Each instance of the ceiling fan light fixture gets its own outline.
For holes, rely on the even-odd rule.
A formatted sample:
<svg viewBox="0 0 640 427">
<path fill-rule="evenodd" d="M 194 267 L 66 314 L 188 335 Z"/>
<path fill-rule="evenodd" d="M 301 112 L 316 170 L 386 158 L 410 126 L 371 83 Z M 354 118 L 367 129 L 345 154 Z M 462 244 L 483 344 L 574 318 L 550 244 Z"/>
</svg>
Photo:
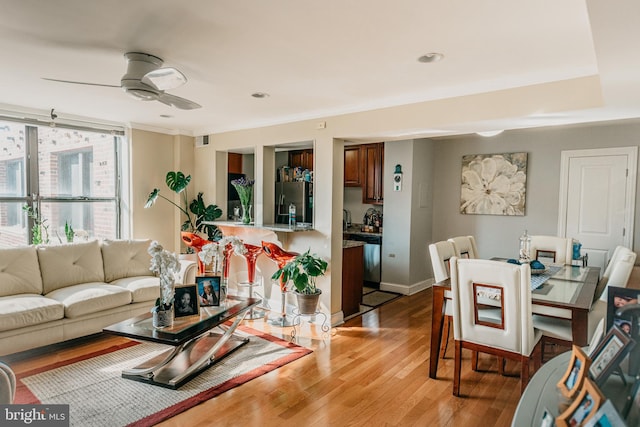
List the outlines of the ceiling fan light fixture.
<svg viewBox="0 0 640 427">
<path fill-rule="evenodd" d="M 174 89 L 183 85 L 187 82 L 187 78 L 177 69 L 170 67 L 160 68 L 149 72 L 142 77 L 141 82 L 154 87 L 160 90 L 167 90 Z"/>
</svg>

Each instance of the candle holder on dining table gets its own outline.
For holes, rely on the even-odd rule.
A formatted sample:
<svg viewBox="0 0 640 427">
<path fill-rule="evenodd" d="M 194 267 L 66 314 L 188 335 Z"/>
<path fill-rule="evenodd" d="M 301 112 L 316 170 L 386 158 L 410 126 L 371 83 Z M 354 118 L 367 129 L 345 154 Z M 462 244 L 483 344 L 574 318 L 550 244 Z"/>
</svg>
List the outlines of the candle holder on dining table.
<svg viewBox="0 0 640 427">
<path fill-rule="evenodd" d="M 262 241 L 262 249 L 265 255 L 277 264 L 279 270 L 287 264 L 299 254 L 285 251 L 274 243 Z M 287 317 L 286 308 L 286 295 L 291 291 L 287 289 L 282 276 L 279 277 L 279 282 L 281 293 L 281 312 L 279 316 L 275 318 L 269 319 L 268 323 L 271 325 L 281 327 L 287 327 L 294 326 L 294 322 L 291 318 Z"/>
<path fill-rule="evenodd" d="M 248 298 L 254 298 L 254 289 L 260 287 L 262 284 L 262 280 L 256 280 L 256 262 L 258 257 L 262 252 L 263 250 L 261 246 L 257 246 L 245 243 L 244 245 L 246 250 L 242 256 L 245 258 L 247 266 L 247 281 L 238 281 L 237 285 L 248 289 Z M 252 308 L 245 317 L 245 319 L 251 320 L 264 318 L 266 315 L 266 311 L 260 308 Z M 264 300 L 264 297 L 258 293 L 258 296 Z"/>
</svg>

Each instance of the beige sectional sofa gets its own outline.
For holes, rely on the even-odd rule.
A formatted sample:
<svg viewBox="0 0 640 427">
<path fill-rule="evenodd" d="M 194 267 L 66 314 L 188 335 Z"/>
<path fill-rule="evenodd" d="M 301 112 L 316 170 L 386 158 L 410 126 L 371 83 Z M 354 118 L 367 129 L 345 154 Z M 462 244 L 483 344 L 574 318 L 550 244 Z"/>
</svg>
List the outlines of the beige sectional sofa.
<svg viewBox="0 0 640 427">
<path fill-rule="evenodd" d="M 0 249 L 0 356 L 64 341 L 99 332 L 106 326 L 149 311 L 159 295 L 159 281 L 149 270 L 150 256 L 147 251 L 150 240 L 114 240 L 57 246 L 21 247 Z M 197 266 L 196 261 L 181 261 L 181 270 L 177 278 L 177 283 L 194 283 Z"/>
</svg>

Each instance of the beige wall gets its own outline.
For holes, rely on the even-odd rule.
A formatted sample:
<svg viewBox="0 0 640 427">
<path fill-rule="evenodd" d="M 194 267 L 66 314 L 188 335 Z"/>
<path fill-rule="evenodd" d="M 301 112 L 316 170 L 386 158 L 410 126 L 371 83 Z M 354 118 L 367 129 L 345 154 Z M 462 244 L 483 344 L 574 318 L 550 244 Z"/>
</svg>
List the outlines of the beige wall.
<svg viewBox="0 0 640 427">
<path fill-rule="evenodd" d="M 165 183 L 165 176 L 168 171 L 180 170 L 187 174 L 193 174 L 194 166 L 194 138 L 186 136 L 175 136 L 133 129 L 131 133 L 130 150 L 131 155 L 130 174 L 132 238 L 157 240 L 166 248 L 176 252 L 180 252 L 180 242 L 179 229 L 185 217 L 172 205 L 165 200 L 158 199 L 153 207 L 147 209 L 143 208 L 149 194 L 154 188 L 159 188 L 162 195 L 182 205 L 182 203 L 173 192 L 168 189 Z M 195 198 L 196 193 L 193 180 L 189 188 L 189 199 Z"/>
<path fill-rule="evenodd" d="M 132 131 L 132 221 L 134 237 L 145 237 L 157 239 L 167 246 L 177 248 L 177 231 L 181 221 L 177 210 L 161 200 L 151 210 L 142 208 L 149 192 L 156 186 L 166 191 L 164 176 L 168 170 L 193 170 L 192 192 L 203 191 L 208 202 L 224 206 L 226 198 L 226 150 L 248 150 L 254 153 L 256 161 L 254 199 L 255 217 L 258 224 L 263 222 L 263 213 L 271 201 L 274 156 L 272 150 L 275 145 L 312 140 L 315 145 L 315 170 L 314 231 L 278 236 L 288 250 L 299 251 L 312 250 L 330 262 L 329 273 L 317 283 L 323 291 L 321 302 L 325 310 L 334 315 L 333 321 L 339 320 L 341 303 L 342 206 L 343 200 L 343 141 L 373 140 L 384 141 L 399 139 L 396 135 L 426 128 L 446 129 L 447 125 L 472 124 L 477 121 L 599 106 L 602 102 L 598 77 L 587 77 L 565 81 L 450 99 L 401 106 L 320 119 L 308 120 L 280 125 L 210 135 L 209 146 L 193 148 L 193 138 L 162 135 L 144 131 Z M 319 120 L 326 121 L 326 129 L 317 129 L 316 124 Z M 418 192 L 411 192 L 412 199 Z"/>
</svg>

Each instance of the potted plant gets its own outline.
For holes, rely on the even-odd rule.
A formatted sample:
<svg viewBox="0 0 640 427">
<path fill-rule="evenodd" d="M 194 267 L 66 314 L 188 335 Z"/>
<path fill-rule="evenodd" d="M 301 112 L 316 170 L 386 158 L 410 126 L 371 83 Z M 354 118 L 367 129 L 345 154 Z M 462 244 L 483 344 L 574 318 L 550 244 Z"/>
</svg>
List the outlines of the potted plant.
<svg viewBox="0 0 640 427">
<path fill-rule="evenodd" d="M 193 233 L 205 233 L 210 241 L 218 240 L 221 236 L 219 229 L 215 225 L 207 224 L 203 224 L 203 221 L 212 221 L 222 216 L 222 211 L 216 204 L 206 205 L 203 199 L 203 194 L 201 191 L 189 204 L 188 199 L 187 188 L 191 181 L 191 175 L 185 175 L 180 171 L 169 171 L 166 176 L 165 181 L 168 188 L 177 194 L 181 194 L 184 202 L 184 207 L 177 204 L 168 198 L 160 194 L 160 189 L 156 188 L 149 194 L 145 207 L 146 208 L 153 206 L 158 198 L 162 198 L 176 207 L 187 217 L 181 226 L 181 231 L 185 231 Z"/>
<path fill-rule="evenodd" d="M 315 285 L 315 281 L 318 276 L 324 275 L 328 266 L 327 262 L 323 260 L 308 250 L 305 253 L 298 255 L 272 275 L 273 280 L 281 279 L 282 283 L 286 283 L 290 280 L 293 282 L 299 310 L 301 314 L 309 315 L 315 313 L 321 292 Z"/>
</svg>

